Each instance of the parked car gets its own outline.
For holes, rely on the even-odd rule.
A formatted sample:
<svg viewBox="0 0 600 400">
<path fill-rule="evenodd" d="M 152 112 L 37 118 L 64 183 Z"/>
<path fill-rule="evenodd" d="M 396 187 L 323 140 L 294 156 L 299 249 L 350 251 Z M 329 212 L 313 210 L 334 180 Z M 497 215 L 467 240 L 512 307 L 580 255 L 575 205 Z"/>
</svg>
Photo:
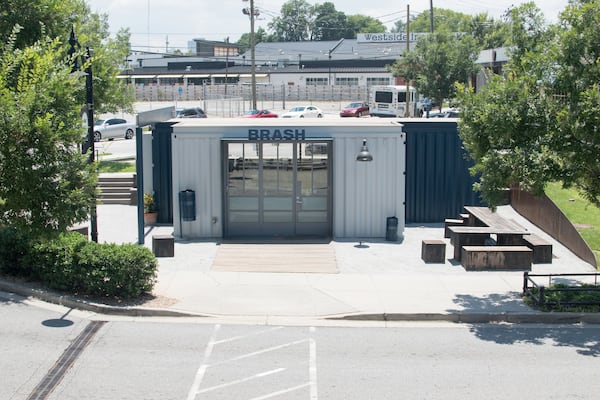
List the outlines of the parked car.
<svg viewBox="0 0 600 400">
<path fill-rule="evenodd" d="M 266 109 L 261 109 L 263 110 L 249 110 L 240 117 L 244 118 L 277 118 L 278 114 L 272 112 Z"/>
<path fill-rule="evenodd" d="M 369 114 L 369 107 L 368 103 L 364 102 L 352 102 L 344 107 L 340 113 L 340 117 L 361 117 Z"/>
<path fill-rule="evenodd" d="M 427 111 L 431 112 L 436 108 L 440 106 L 430 98 L 424 98 L 420 100 L 419 101 L 418 108 L 418 112 L 421 117 L 425 116 Z"/>
<path fill-rule="evenodd" d="M 323 111 L 317 107 L 313 105 L 308 106 L 297 106 L 292 108 L 286 113 L 285 113 L 280 117 L 285 118 L 299 118 L 310 117 L 323 118 Z"/>
<path fill-rule="evenodd" d="M 179 110 L 177 110 L 176 114 L 176 118 L 207 118 L 207 115 L 202 108 L 198 107 L 194 107 L 190 108 L 186 108 Z"/>
<path fill-rule="evenodd" d="M 452 108 L 453 109 L 444 109 L 441 111 L 430 111 L 428 117 L 426 113 L 423 117 L 432 118 L 459 118 L 459 114 L 461 110 Z"/>
<path fill-rule="evenodd" d="M 107 139 L 111 140 L 115 138 L 122 138 L 129 139 L 133 138 L 136 127 L 135 123 L 128 123 L 125 119 L 117 118 L 110 118 L 112 119 L 101 120 L 97 120 L 94 125 L 94 141 L 98 142 L 103 139 Z"/>
</svg>

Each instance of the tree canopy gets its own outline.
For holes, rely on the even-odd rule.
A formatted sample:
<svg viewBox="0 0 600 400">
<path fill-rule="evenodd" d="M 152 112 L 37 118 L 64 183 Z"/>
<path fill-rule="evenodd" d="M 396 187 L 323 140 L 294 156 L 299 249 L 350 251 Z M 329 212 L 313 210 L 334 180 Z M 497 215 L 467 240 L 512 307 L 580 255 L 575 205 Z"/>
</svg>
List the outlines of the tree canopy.
<svg viewBox="0 0 600 400">
<path fill-rule="evenodd" d="M 76 55 L 82 55 L 87 46 L 92 50 L 92 57 L 87 61 L 93 67 L 94 105 L 97 112 L 132 110 L 133 95 L 115 79 L 129 54 L 129 32 L 121 30 L 114 39 L 109 37 L 107 16 L 91 13 L 84 0 L 6 0 L 0 4 L 0 225 L 15 227 L 35 237 L 53 235 L 76 223 L 87 219 L 89 209 L 95 200 L 96 168 L 87 162 L 89 156 L 81 154 L 80 144 L 87 131 L 81 120 L 82 107 L 86 104 L 85 80 L 78 74 L 72 74 L 73 59 L 68 54 L 70 33 L 73 28 L 82 47 Z M 89 64 L 80 66 L 82 72 Z"/>
<path fill-rule="evenodd" d="M 533 3 L 526 3 L 511 10 L 511 38 L 513 46 L 505 75 L 493 77 L 490 83 L 477 93 L 464 89 L 461 95 L 461 107 L 460 135 L 475 163 L 473 171 L 481 176 L 478 188 L 491 206 L 499 204 L 502 192 L 507 188 L 516 185 L 535 194 L 541 194 L 548 182 L 561 181 L 566 187 L 575 186 L 592 203 L 600 206 L 600 137 L 599 133 L 600 117 L 597 111 L 600 106 L 600 38 L 597 27 L 600 22 L 600 0 L 577 0 L 570 3 L 561 14 L 559 25 L 545 25 L 542 13 Z"/>
<path fill-rule="evenodd" d="M 87 163 L 87 157 L 81 154 L 78 146 L 82 138 L 81 105 L 74 95 L 81 87 L 81 80 L 70 73 L 70 66 L 65 62 L 60 41 L 46 38 L 20 49 L 15 48 L 16 39 L 10 38 L 0 51 L 0 225 L 15 227 L 27 232 L 33 237 L 48 236 L 62 231 L 77 222 L 85 220 L 95 191 L 95 176 L 94 167 Z"/>
<path fill-rule="evenodd" d="M 331 41 L 356 37 L 356 33 L 378 33 L 386 31 L 386 27 L 377 19 L 359 14 L 355 15 L 347 15 L 343 12 L 337 10 L 332 2 L 312 5 L 304 0 L 289 0 L 281 6 L 280 16 L 272 19 L 267 26 L 271 33 L 261 38 L 267 41 L 289 41 L 326 40 Z M 263 41 L 257 37 L 256 43 Z"/>
<path fill-rule="evenodd" d="M 414 49 L 408 52 L 391 66 L 391 70 L 394 75 L 402 77 L 407 81 L 411 81 L 421 95 L 434 99 L 441 107 L 444 100 L 455 97 L 456 83 L 465 83 L 476 70 L 475 61 L 478 55 L 478 49 L 473 39 L 467 35 L 459 37 L 449 33 L 438 32 L 420 39 Z"/>
<path fill-rule="evenodd" d="M 94 78 L 94 99 L 95 107 L 98 112 L 116 112 L 122 110 L 131 111 L 134 98 L 131 92 L 123 89 L 122 84 L 117 81 L 116 77 L 120 72 L 119 67 L 123 65 L 129 54 L 129 30 L 120 30 L 114 38 L 110 37 L 107 15 L 92 13 L 84 0 L 8 0 L 0 2 L 0 42 L 5 43 L 12 33 L 15 26 L 19 26 L 20 30 L 14 41 L 14 49 L 22 49 L 45 37 L 57 38 L 63 46 L 57 52 L 66 55 L 68 48 L 68 37 L 73 27 L 81 45 L 92 49 Z M 85 94 L 81 93 L 78 98 L 85 104 Z"/>
</svg>

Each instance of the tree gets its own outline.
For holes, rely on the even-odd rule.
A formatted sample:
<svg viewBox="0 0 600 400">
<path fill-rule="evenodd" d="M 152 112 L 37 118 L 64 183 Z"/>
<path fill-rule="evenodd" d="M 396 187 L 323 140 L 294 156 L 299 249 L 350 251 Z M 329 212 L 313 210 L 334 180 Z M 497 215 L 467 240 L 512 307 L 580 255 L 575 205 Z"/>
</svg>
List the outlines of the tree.
<svg viewBox="0 0 600 400">
<path fill-rule="evenodd" d="M 460 98 L 462 110 L 459 131 L 466 148 L 475 162 L 472 172 L 480 175 L 480 181 L 475 188 L 481 191 L 482 196 L 492 208 L 499 204 L 506 189 L 517 186 L 536 195 L 543 194 L 546 183 L 570 176 L 578 180 L 566 166 L 575 155 L 567 150 L 571 141 L 557 128 L 558 116 L 565 114 L 563 101 L 556 98 L 553 93 L 556 88 L 556 69 L 559 64 L 554 55 L 558 49 L 555 28 L 545 28 L 541 11 L 532 3 L 526 3 L 511 10 L 511 41 L 513 45 L 505 76 L 496 76 L 478 93 L 462 88 Z"/>
<path fill-rule="evenodd" d="M 43 39 L 30 46 L 19 49 L 14 47 L 18 40 L 13 35 L 0 50 L 0 225 L 15 227 L 35 237 L 49 236 L 64 231 L 75 223 L 85 220 L 95 191 L 96 176 L 93 165 L 87 164 L 87 157 L 81 154 L 78 145 L 81 141 L 83 130 L 80 117 L 81 104 L 74 95 L 82 89 L 83 80 L 72 74 L 62 44 L 57 40 Z"/>
<path fill-rule="evenodd" d="M 348 25 L 352 32 L 352 37 L 355 37 L 357 33 L 381 33 L 386 31 L 386 28 L 381 21 L 371 17 L 359 14 L 351 15 L 347 17 L 348 21 Z"/>
<path fill-rule="evenodd" d="M 414 50 L 410 51 L 394 63 L 390 68 L 394 76 L 399 76 L 412 81 L 419 92 L 423 95 L 434 99 L 436 103 L 441 105 L 445 99 L 454 98 L 456 89 L 455 83 L 466 83 L 469 78 L 476 70 L 475 60 L 478 54 L 478 50 L 473 39 L 469 36 L 457 37 L 449 33 L 438 32 L 423 38 L 419 40 Z"/>
<path fill-rule="evenodd" d="M 309 39 L 312 26 L 312 17 L 313 7 L 304 0 L 289 0 L 281 6 L 281 17 L 276 17 L 268 24 L 268 28 L 272 30 L 276 41 L 304 41 Z"/>
<path fill-rule="evenodd" d="M 267 33 L 267 32 L 263 27 L 259 27 L 255 33 L 255 44 L 274 41 Z M 236 42 L 240 47 L 240 53 L 243 53 L 249 49 L 250 49 L 250 33 L 245 33 L 240 36 L 240 39 Z"/>
<path fill-rule="evenodd" d="M 560 106 L 559 111 L 555 114 L 557 118 L 557 126 L 555 142 L 557 151 L 561 158 L 561 179 L 566 186 L 574 186 L 579 189 L 585 198 L 600 207 L 600 164 L 597 159 L 600 152 L 600 117 L 597 112 L 600 108 L 600 34 L 598 28 L 600 24 L 600 0 L 580 0 L 571 2 L 561 15 L 561 26 L 566 28 L 559 32 L 558 49 L 555 54 L 555 62 L 551 64 L 549 76 L 555 78 L 554 99 L 558 101 Z"/>
<path fill-rule="evenodd" d="M 336 10 L 334 4 L 330 2 L 326 2 L 320 5 L 315 5 L 313 11 L 315 18 L 313 26 L 312 40 L 318 40 L 329 41 L 338 40 L 342 38 L 352 38 L 352 32 L 349 28 L 346 15 L 342 12 Z"/>
<path fill-rule="evenodd" d="M 131 112 L 134 99 L 133 92 L 123 89 L 123 84 L 116 79 L 120 72 L 119 66 L 123 65 L 129 54 L 129 30 L 120 30 L 114 39 L 110 38 L 107 15 L 92 13 L 84 0 L 7 0 L 0 2 L 0 41 L 5 44 L 15 26 L 21 26 L 21 31 L 15 40 L 13 48 L 22 49 L 35 43 L 44 37 L 57 38 L 64 44 L 60 54 L 66 54 L 68 47 L 68 40 L 70 32 L 73 27 L 82 46 L 93 49 L 94 93 L 94 104 L 97 112 L 116 112 L 122 110 Z M 85 104 L 85 94 L 83 90 L 78 96 L 81 104 Z"/>
</svg>

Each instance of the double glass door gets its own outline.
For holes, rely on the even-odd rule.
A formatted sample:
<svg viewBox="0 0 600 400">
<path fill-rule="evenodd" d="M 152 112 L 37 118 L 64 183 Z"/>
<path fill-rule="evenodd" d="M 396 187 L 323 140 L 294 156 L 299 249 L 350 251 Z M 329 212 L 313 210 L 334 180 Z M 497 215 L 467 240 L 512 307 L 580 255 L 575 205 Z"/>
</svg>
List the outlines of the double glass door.
<svg viewBox="0 0 600 400">
<path fill-rule="evenodd" d="M 225 237 L 268 237 L 272 238 L 315 237 L 331 237 L 331 169 L 330 165 L 331 141 L 318 142 L 224 142 L 224 159 L 227 160 L 225 183 Z"/>
</svg>

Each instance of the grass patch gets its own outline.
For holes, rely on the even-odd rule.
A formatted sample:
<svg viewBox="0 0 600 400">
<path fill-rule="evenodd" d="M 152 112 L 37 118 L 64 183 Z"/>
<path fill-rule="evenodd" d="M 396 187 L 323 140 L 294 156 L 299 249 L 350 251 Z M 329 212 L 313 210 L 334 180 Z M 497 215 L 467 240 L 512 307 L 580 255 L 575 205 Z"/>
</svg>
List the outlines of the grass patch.
<svg viewBox="0 0 600 400">
<path fill-rule="evenodd" d="M 127 173 L 132 173 L 136 172 L 136 164 L 131 162 L 109 161 L 99 161 L 97 167 L 99 173 L 120 173 L 118 172 Z"/>
<path fill-rule="evenodd" d="M 552 183 L 547 186 L 546 190 L 546 194 L 559 208 L 574 225 L 583 238 L 593 251 L 597 259 L 600 259 L 600 209 L 586 200 L 574 189 L 563 189 L 561 183 Z"/>
</svg>

